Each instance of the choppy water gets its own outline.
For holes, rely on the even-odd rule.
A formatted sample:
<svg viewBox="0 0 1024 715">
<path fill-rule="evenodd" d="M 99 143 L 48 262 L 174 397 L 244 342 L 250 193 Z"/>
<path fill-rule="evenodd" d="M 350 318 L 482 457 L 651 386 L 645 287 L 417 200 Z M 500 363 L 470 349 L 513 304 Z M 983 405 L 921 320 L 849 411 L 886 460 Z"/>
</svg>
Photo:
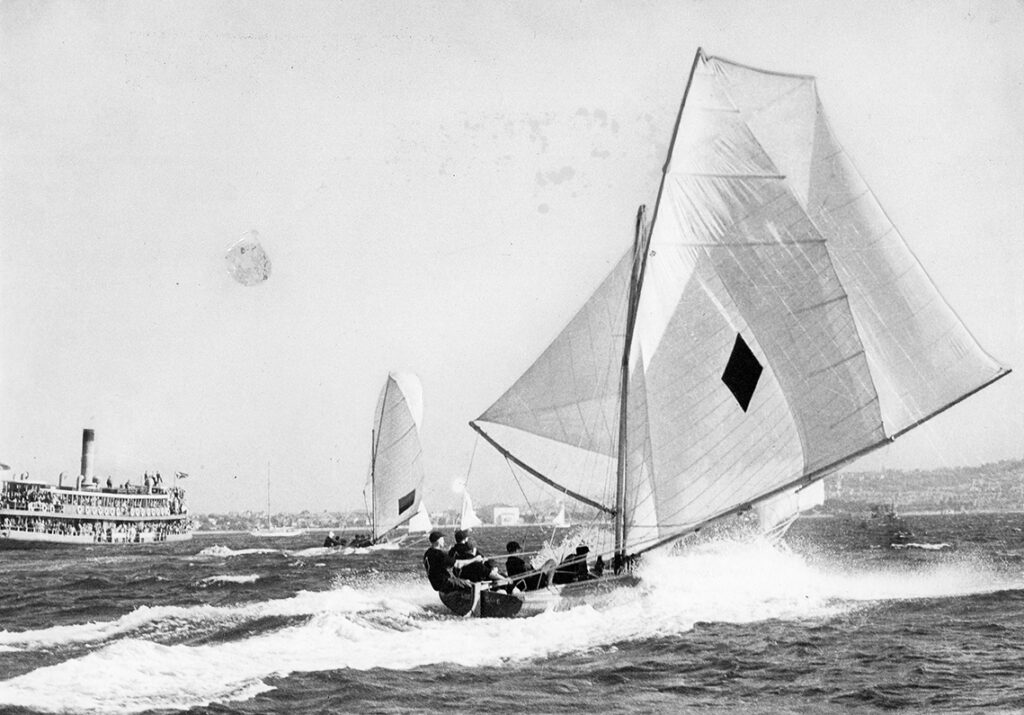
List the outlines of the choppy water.
<svg viewBox="0 0 1024 715">
<path fill-rule="evenodd" d="M 263 541 L 248 535 L 199 535 L 189 544 L 0 552 L 0 712 L 171 712 L 212 713 L 381 712 L 673 712 L 698 708 L 707 712 L 865 712 L 888 709 L 922 712 L 1024 712 L 1024 515 L 911 516 L 914 544 L 898 550 L 878 548 L 878 537 L 853 518 L 801 519 L 787 536 L 788 548 L 730 542 L 702 544 L 681 554 L 647 558 L 641 572 L 643 583 L 600 612 L 588 607 L 513 621 L 467 620 L 447 616 L 419 570 L 423 547 L 347 555 L 318 548 L 322 535 Z M 520 528 L 477 530 L 477 542 L 492 555 L 511 537 L 535 545 L 550 533 Z"/>
</svg>

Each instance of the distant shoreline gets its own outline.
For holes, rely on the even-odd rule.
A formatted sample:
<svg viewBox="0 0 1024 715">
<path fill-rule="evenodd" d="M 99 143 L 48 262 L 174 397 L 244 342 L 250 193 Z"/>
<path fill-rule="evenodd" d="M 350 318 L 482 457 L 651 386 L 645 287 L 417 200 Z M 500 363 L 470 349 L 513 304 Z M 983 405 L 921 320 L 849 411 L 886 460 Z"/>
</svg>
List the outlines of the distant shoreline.
<svg viewBox="0 0 1024 715">
<path fill-rule="evenodd" d="M 368 533 L 368 527 L 340 527 L 318 526 L 316 527 L 302 527 L 306 532 L 313 533 L 321 532 L 326 533 L 330 531 L 350 533 Z M 194 530 L 192 535 L 221 535 L 248 534 L 256 527 L 252 529 L 216 530 Z M 547 523 L 520 523 L 507 528 L 535 527 L 550 528 L 571 528 L 572 525 L 562 527 Z M 458 525 L 439 525 L 432 528 L 439 531 L 453 531 L 459 529 Z M 505 525 L 489 524 L 482 524 L 469 529 L 484 529 L 503 528 Z"/>
<path fill-rule="evenodd" d="M 961 512 L 939 511 L 898 511 L 896 516 L 903 517 L 934 516 L 961 516 L 991 514 L 1024 514 L 1024 509 L 1011 509 L 996 511 L 969 511 Z M 853 518 L 866 518 L 870 515 L 868 511 L 850 512 L 830 512 L 801 514 L 800 519 Z M 311 534 L 333 531 L 347 533 L 363 533 L 367 532 L 367 527 L 304 527 L 305 531 Z M 250 533 L 251 529 L 239 529 L 237 530 L 193 530 L 193 536 L 211 535 L 209 536 L 244 534 Z M 541 523 L 523 523 L 510 526 L 505 528 L 523 528 L 528 527 L 553 528 L 570 528 L 574 525 L 566 527 L 555 527 L 551 524 Z M 441 525 L 433 527 L 439 531 L 446 532 L 458 529 L 458 525 Z M 472 528 L 483 530 L 503 527 L 503 525 L 483 524 Z"/>
</svg>

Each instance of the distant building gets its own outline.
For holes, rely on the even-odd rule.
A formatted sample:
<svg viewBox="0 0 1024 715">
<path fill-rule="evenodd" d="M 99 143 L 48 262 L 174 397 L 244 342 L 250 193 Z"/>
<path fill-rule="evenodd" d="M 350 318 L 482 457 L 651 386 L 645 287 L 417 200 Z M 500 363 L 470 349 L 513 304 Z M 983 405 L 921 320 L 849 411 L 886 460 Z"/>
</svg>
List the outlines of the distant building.
<svg viewBox="0 0 1024 715">
<path fill-rule="evenodd" d="M 500 526 L 516 526 L 520 524 L 520 509 L 517 507 L 503 506 L 495 506 L 493 509 L 492 524 Z"/>
</svg>

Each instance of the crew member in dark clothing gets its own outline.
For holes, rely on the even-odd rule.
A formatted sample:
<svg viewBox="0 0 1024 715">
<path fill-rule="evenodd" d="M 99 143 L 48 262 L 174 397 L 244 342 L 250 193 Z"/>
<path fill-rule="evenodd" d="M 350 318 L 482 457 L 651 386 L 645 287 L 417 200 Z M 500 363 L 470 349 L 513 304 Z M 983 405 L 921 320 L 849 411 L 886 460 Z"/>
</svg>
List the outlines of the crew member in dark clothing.
<svg viewBox="0 0 1024 715">
<path fill-rule="evenodd" d="M 455 543 L 448 552 L 455 562 L 454 567 L 454 573 L 459 577 L 472 581 L 500 580 L 501 576 L 493 563 L 485 558 L 468 539 L 468 533 L 461 529 L 454 532 Z"/>
<path fill-rule="evenodd" d="M 574 554 L 566 556 L 556 570 L 553 577 L 553 584 L 563 584 L 589 580 L 595 578 L 589 571 L 587 563 L 587 555 L 590 549 L 585 545 L 578 545 Z"/>
<path fill-rule="evenodd" d="M 424 567 L 432 588 L 441 594 L 462 590 L 472 590 L 470 581 L 454 576 L 451 571 L 456 562 L 455 558 L 444 550 L 444 538 L 441 532 L 435 531 L 429 534 L 430 548 L 424 553 L 423 560 Z"/>
<path fill-rule="evenodd" d="M 519 554 L 523 552 L 519 542 L 511 541 L 506 544 L 506 549 L 509 555 L 506 559 L 506 575 L 514 581 L 510 585 L 509 594 L 514 589 L 526 591 L 536 590 L 546 586 L 546 579 L 544 574 L 538 572 L 528 573 L 534 570 L 529 566 Z M 515 579 L 518 574 L 530 574 L 519 579 Z"/>
<path fill-rule="evenodd" d="M 326 547 L 335 547 L 342 546 L 346 543 L 344 539 L 337 537 L 334 531 L 330 531 L 324 541 L 323 546 Z"/>
<path fill-rule="evenodd" d="M 365 548 L 373 545 L 374 543 L 373 539 L 366 535 L 362 534 L 358 534 L 354 536 L 349 545 L 354 548 Z"/>
</svg>

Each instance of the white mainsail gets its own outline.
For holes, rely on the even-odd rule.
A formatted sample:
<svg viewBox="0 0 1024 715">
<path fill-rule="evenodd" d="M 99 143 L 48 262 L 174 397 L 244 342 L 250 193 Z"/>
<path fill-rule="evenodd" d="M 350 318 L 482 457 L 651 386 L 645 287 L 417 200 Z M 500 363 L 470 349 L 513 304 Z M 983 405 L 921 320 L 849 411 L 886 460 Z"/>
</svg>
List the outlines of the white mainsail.
<svg viewBox="0 0 1024 715">
<path fill-rule="evenodd" d="M 568 527 L 570 524 L 567 517 L 564 503 L 561 503 L 559 510 L 552 522 L 552 526 L 563 527 Z"/>
<path fill-rule="evenodd" d="M 483 523 L 474 510 L 468 490 L 463 490 L 462 505 L 460 520 L 460 529 L 467 530 L 479 526 Z"/>
<path fill-rule="evenodd" d="M 422 387 L 418 378 L 410 373 L 390 372 L 383 388 L 375 409 L 370 470 L 365 494 L 370 496 L 372 515 L 372 538 L 376 541 L 389 531 L 409 521 L 417 511 L 420 505 L 425 474 L 422 462 L 422 452 L 419 434 L 423 411 Z"/>
<path fill-rule="evenodd" d="M 1010 372 L 984 352 L 935 288 L 834 137 L 822 109 L 812 77 L 757 70 L 698 52 L 683 102 L 651 224 L 571 321 L 520 379 L 471 425 L 504 454 L 539 478 L 623 521 L 623 549 L 640 552 L 776 495 L 793 492 L 893 439 Z M 630 380 L 623 387 L 619 366 L 625 359 Z"/>
</svg>

